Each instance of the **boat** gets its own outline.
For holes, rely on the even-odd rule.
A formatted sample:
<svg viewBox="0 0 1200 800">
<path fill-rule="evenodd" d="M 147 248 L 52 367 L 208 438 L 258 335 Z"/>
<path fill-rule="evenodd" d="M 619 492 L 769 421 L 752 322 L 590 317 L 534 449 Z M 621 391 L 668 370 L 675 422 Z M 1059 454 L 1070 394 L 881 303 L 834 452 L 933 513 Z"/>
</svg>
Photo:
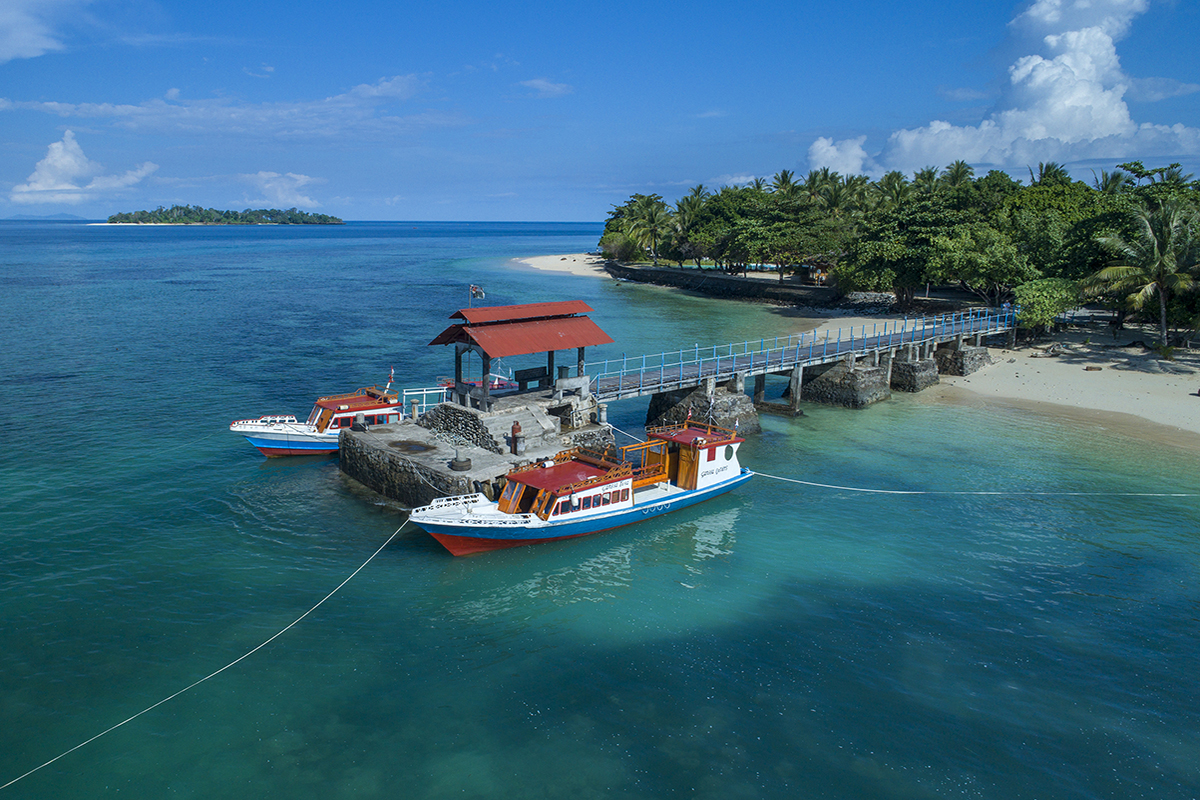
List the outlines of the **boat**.
<svg viewBox="0 0 1200 800">
<path fill-rule="evenodd" d="M 390 391 L 391 381 L 383 390 L 376 386 L 361 388 L 353 392 L 322 397 L 317 399 L 307 420 L 302 423 L 293 415 L 267 415 L 254 419 L 238 420 L 230 423 L 230 430 L 243 436 L 266 457 L 301 455 L 325 455 L 338 452 L 340 430 L 353 426 L 356 415 L 363 414 L 366 425 L 399 422 L 403 417 L 402 402 L 398 393 Z"/>
<path fill-rule="evenodd" d="M 410 519 L 456 556 L 578 537 L 627 525 L 690 506 L 727 492 L 749 480 L 754 473 L 738 464 L 737 450 L 743 441 L 734 430 L 689 420 L 684 423 L 647 428 L 648 441 L 603 451 L 580 447 L 564 450 L 553 457 L 510 471 L 499 500 L 491 501 L 481 493 L 440 498 L 411 512 Z"/>
</svg>

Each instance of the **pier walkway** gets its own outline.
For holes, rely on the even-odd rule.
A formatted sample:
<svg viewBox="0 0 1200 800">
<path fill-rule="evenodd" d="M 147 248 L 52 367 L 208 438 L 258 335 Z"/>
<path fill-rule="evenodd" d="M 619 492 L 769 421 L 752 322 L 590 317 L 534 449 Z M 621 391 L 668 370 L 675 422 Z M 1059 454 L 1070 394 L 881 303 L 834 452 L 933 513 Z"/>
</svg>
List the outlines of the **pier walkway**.
<svg viewBox="0 0 1200 800">
<path fill-rule="evenodd" d="M 733 344 L 674 350 L 655 355 L 591 362 L 584 365 L 591 392 L 601 402 L 630 398 L 696 387 L 709 381 L 720 383 L 737 379 L 795 372 L 797 381 L 802 368 L 867 357 L 874 359 L 903 350 L 925 357 L 940 345 L 953 342 L 960 346 L 968 336 L 978 345 L 982 337 L 1006 332 L 1016 327 L 1016 316 L 1013 310 L 975 309 L 969 311 L 916 319 L 892 320 L 817 334 L 813 332 Z"/>
</svg>

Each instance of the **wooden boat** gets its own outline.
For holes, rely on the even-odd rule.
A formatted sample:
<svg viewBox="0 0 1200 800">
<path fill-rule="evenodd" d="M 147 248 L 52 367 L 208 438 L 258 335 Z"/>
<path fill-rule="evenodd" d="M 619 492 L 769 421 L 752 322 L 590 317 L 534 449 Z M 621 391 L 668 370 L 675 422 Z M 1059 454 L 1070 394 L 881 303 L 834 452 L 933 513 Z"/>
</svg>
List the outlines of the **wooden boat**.
<svg viewBox="0 0 1200 800">
<path fill-rule="evenodd" d="M 582 448 L 568 449 L 549 459 L 509 472 L 501 498 L 494 502 L 479 494 L 440 498 L 412 512 L 410 520 L 428 532 L 455 556 L 581 536 L 623 526 L 683 508 L 723 494 L 749 480 L 753 473 L 739 465 L 737 451 L 743 440 L 730 429 L 690 421 L 676 425 L 647 428 L 647 442 L 599 451 Z"/>
</svg>

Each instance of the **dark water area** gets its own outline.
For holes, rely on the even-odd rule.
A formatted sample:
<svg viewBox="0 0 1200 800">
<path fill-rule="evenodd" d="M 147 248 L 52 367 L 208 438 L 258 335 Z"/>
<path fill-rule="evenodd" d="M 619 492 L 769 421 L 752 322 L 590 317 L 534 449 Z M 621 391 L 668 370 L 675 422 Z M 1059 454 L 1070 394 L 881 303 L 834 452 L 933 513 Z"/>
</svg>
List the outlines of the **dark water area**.
<svg viewBox="0 0 1200 800">
<path fill-rule="evenodd" d="M 12 798 L 199 797 L 1194 798 L 1200 791 L 1200 517 L 1195 498 L 1130 496 L 1200 488 L 1196 454 L 1025 411 L 942 405 L 902 396 L 860 412 L 811 406 L 800 420 L 771 419 L 742 449 L 742 463 L 764 473 L 842 487 L 927 491 L 994 490 L 1000 495 L 880 495 L 759 478 L 712 502 L 600 536 L 455 559 L 422 532 L 406 528 L 352 580 L 293 628 L 240 662 L 1 791 Z M 529 223 L 351 223 L 341 227 L 147 228 L 0 222 L 0 660 L 0 785 L 14 779 L 231 663 L 294 622 L 356 570 L 404 523 L 404 511 L 343 478 L 333 458 L 266 459 L 226 429 L 230 420 L 269 413 L 306 413 L 314 397 L 384 381 L 393 367 L 399 387 L 427 386 L 452 369 L 452 351 L 427 346 L 477 283 L 491 305 L 581 298 L 614 342 L 588 359 L 774 336 L 808 324 L 785 310 L 525 268 L 512 258 L 593 249 L 602 226 Z M 609 416 L 621 430 L 640 432 L 645 401 L 613 403 Z"/>
</svg>

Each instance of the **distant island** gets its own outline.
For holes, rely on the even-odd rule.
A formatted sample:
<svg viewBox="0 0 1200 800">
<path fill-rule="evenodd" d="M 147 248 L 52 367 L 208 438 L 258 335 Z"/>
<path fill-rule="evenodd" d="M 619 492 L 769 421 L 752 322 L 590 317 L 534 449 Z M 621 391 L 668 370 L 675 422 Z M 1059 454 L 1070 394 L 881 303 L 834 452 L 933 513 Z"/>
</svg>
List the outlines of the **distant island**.
<svg viewBox="0 0 1200 800">
<path fill-rule="evenodd" d="M 305 212 L 292 208 L 287 210 L 263 209 L 238 211 L 220 210 L 195 206 L 176 205 L 169 208 L 159 207 L 155 210 L 117 213 L 108 217 L 107 222 L 111 224 L 208 225 L 299 224 L 345 224 L 342 219 L 328 215 Z"/>
</svg>

